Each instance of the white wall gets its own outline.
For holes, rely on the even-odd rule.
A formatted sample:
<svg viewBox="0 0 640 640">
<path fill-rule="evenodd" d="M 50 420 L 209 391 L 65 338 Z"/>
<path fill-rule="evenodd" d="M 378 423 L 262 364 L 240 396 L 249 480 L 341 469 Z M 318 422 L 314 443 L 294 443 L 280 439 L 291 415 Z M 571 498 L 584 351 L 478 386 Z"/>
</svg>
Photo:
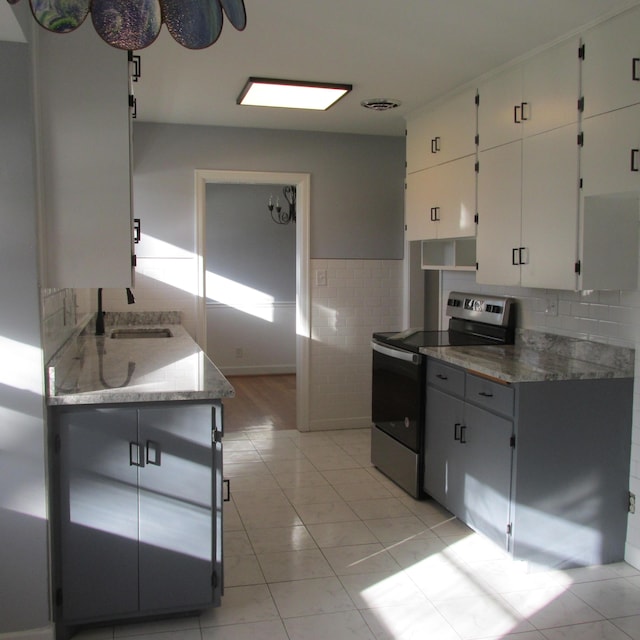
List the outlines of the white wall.
<svg viewBox="0 0 640 640">
<path fill-rule="evenodd" d="M 39 629 L 49 625 L 49 616 L 47 503 L 45 481 L 45 440 L 43 364 L 37 273 L 36 213 L 32 113 L 30 95 L 30 70 L 28 45 L 0 42 L 0 163 L 0 346 L 0 594 L 0 635 Z M 28 12 L 27 4 L 20 9 Z"/>
<path fill-rule="evenodd" d="M 640 497 L 640 354 L 640 291 L 604 291 L 582 292 L 529 289 L 518 287 L 501 287 L 476 285 L 474 273 L 456 272 L 443 272 L 443 293 L 453 290 L 493 293 L 512 296 L 518 299 L 520 315 L 517 326 L 526 328 L 628 347 L 636 349 L 636 365 L 630 478 L 629 489 Z M 640 568 L 640 513 L 629 515 L 627 539 L 626 559 L 635 566 Z M 557 315 L 546 313 L 550 302 L 557 302 Z"/>
</svg>

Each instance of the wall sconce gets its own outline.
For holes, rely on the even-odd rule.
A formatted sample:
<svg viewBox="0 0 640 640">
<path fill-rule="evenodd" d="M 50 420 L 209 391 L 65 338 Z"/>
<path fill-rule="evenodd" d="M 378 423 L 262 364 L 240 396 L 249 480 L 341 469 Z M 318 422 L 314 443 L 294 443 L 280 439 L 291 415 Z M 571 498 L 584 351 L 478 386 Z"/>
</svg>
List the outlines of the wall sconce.
<svg viewBox="0 0 640 640">
<path fill-rule="evenodd" d="M 270 196 L 267 206 L 274 222 L 278 224 L 288 224 L 291 222 L 296 222 L 296 186 L 285 186 L 282 191 L 285 199 L 289 205 L 289 210 L 285 211 L 280 204 L 280 199 L 276 197 L 276 204 L 273 203 L 273 196 Z"/>
</svg>

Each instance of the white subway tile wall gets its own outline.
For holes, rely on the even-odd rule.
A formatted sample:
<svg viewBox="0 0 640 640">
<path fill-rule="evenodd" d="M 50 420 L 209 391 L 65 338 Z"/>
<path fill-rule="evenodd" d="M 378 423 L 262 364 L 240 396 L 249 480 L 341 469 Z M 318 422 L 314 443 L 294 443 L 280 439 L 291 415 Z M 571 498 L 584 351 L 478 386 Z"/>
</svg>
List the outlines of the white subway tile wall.
<svg viewBox="0 0 640 640">
<path fill-rule="evenodd" d="M 74 329 L 77 321 L 76 300 L 74 289 L 41 289 L 41 307 L 44 353 L 44 362 L 46 363 L 64 343 Z"/>
<path fill-rule="evenodd" d="M 311 323 L 312 329 L 310 385 L 310 426 L 311 430 L 365 427 L 370 426 L 371 396 L 371 336 L 374 331 L 401 330 L 403 261 L 353 260 L 318 260 L 311 260 Z"/>
</svg>

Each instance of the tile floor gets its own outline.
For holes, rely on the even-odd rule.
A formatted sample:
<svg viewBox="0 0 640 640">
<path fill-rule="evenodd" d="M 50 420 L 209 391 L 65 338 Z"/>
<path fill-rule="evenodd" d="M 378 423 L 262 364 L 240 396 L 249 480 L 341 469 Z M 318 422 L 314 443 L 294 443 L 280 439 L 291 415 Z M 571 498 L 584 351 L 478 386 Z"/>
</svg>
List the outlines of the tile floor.
<svg viewBox="0 0 640 640">
<path fill-rule="evenodd" d="M 467 640 L 478 639 L 555 640 L 640 639 L 640 572 L 625 563 L 571 570 L 528 573 L 432 501 L 414 501 L 369 465 L 369 430 L 336 431 L 306 434 L 288 430 L 228 433 L 225 437 L 225 476 L 231 480 L 232 501 L 225 504 L 225 593 L 222 606 L 197 616 L 81 632 L 76 638 L 96 640 L 130 637 L 136 640 Z"/>
</svg>

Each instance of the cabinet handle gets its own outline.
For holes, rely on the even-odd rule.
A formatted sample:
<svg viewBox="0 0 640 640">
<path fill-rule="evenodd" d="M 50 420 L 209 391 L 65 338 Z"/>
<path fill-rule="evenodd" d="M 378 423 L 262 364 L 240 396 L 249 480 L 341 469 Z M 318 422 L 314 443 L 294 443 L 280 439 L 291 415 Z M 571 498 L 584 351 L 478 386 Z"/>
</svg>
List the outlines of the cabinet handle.
<svg viewBox="0 0 640 640">
<path fill-rule="evenodd" d="M 436 221 L 435 216 L 435 208 L 433 207 L 431 208 L 430 209 L 430 220 L 432 221 Z"/>
<path fill-rule="evenodd" d="M 445 380 L 444 381 L 448 380 L 448 376 L 447 376 L 443 374 L 440 373 L 436 374 L 436 377 L 441 380 Z"/>
<path fill-rule="evenodd" d="M 512 265 L 516 266 L 519 265 L 519 257 L 518 259 L 519 252 L 519 247 L 518 249 L 517 247 L 512 249 Z"/>
<path fill-rule="evenodd" d="M 435 151 L 436 153 L 440 151 L 441 150 L 440 143 L 440 137 L 438 136 L 437 135 L 434 139 L 435 147 Z"/>
<path fill-rule="evenodd" d="M 521 105 L 514 105 L 514 123 L 519 124 L 517 123 L 521 123 L 521 121 L 519 111 L 521 109 Z"/>
<path fill-rule="evenodd" d="M 526 264 L 528 263 L 527 248 L 525 247 L 520 247 L 518 250 L 518 256 L 519 264 L 521 265 Z M 524 258 L 523 260 L 523 256 L 524 254 Z"/>
<path fill-rule="evenodd" d="M 633 58 L 632 61 L 632 80 L 635 81 L 640 81 L 640 73 L 639 69 L 640 63 L 640 58 Z"/>
<path fill-rule="evenodd" d="M 147 440 L 146 445 L 146 464 L 161 466 L 161 451 L 160 444 L 155 441 Z"/>
<path fill-rule="evenodd" d="M 478 393 L 478 394 L 483 397 L 492 398 L 494 394 L 482 391 Z"/>
<path fill-rule="evenodd" d="M 437 138 L 433 138 L 432 140 L 431 138 L 431 153 L 433 154 L 437 153 L 438 149 L 437 148 Z"/>
<path fill-rule="evenodd" d="M 640 149 L 631 149 L 631 155 L 630 170 L 633 172 L 637 172 L 640 170 L 637 163 L 638 153 L 640 153 Z"/>
<path fill-rule="evenodd" d="M 465 436 L 467 427 L 463 425 L 460 428 L 460 443 L 462 444 L 466 444 L 467 442 Z"/>
<path fill-rule="evenodd" d="M 440 221 L 439 213 L 440 209 L 440 207 L 433 207 L 432 210 L 432 221 L 436 222 L 439 221 Z"/>
<path fill-rule="evenodd" d="M 461 423 L 455 423 L 454 426 L 454 440 L 456 441 L 460 441 L 460 435 L 458 430 L 461 426 Z"/>
<path fill-rule="evenodd" d="M 141 457 L 140 452 L 140 447 L 139 443 L 135 442 L 130 442 L 129 445 L 130 462 L 130 466 L 144 467 L 144 461 Z"/>
<path fill-rule="evenodd" d="M 226 486 L 227 492 L 226 497 L 222 499 L 225 503 L 230 501 L 230 479 L 226 479 L 222 481 Z"/>
<path fill-rule="evenodd" d="M 521 105 L 521 119 L 522 121 L 526 121 L 529 119 L 526 115 L 525 117 L 525 107 L 528 107 L 529 103 L 527 102 L 522 102 Z"/>
</svg>

